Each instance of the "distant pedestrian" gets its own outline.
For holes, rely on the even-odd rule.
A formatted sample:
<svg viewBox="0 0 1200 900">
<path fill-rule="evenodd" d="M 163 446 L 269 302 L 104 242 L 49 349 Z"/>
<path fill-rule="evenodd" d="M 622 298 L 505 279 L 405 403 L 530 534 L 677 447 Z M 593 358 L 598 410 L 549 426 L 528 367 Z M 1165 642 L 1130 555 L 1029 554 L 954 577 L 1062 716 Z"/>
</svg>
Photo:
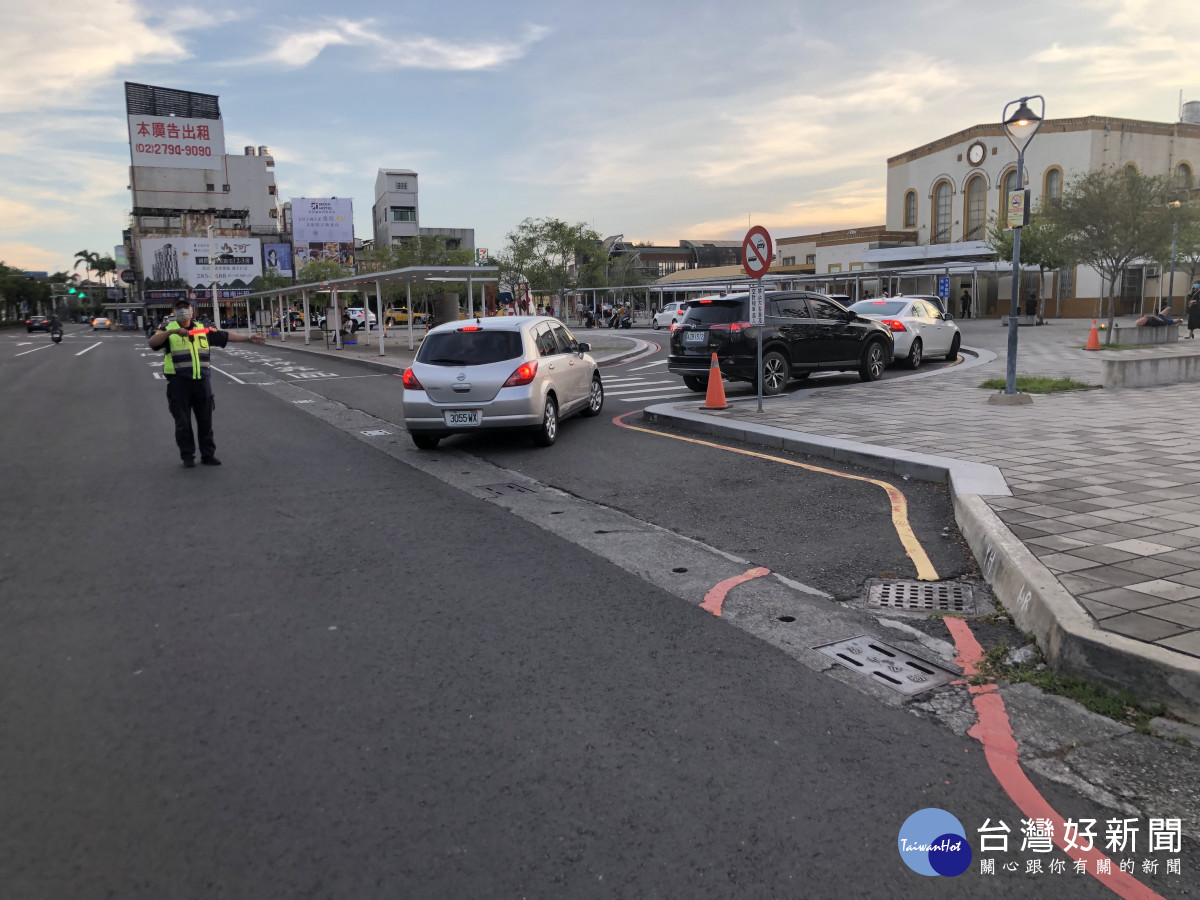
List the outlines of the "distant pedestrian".
<svg viewBox="0 0 1200 900">
<path fill-rule="evenodd" d="M 228 342 L 250 342 L 264 345 L 265 339 L 259 335 L 247 336 L 201 326 L 193 320 L 194 313 L 187 299 L 175 303 L 175 318 L 149 339 L 150 349 L 164 351 L 164 373 L 166 377 L 168 406 L 175 423 L 175 437 L 184 467 L 194 468 L 197 437 L 203 465 L 221 465 L 215 456 L 215 444 L 212 427 L 213 397 L 210 379 L 209 346 L 225 347 Z M 193 434 L 192 423 L 194 413 L 198 435 Z"/>
<path fill-rule="evenodd" d="M 1188 339 L 1191 339 L 1195 337 L 1194 333 L 1196 329 L 1200 329 L 1200 285 L 1190 294 L 1187 310 L 1187 326 L 1189 330 Z"/>
<path fill-rule="evenodd" d="M 1036 292 L 1030 292 L 1029 297 L 1026 303 L 1025 312 L 1026 316 L 1031 317 L 1035 317 L 1037 313 L 1037 299 Z"/>
<path fill-rule="evenodd" d="M 971 298 L 969 292 L 964 288 L 960 300 L 960 313 L 962 318 L 968 318 L 970 315 L 970 310 Z"/>
</svg>

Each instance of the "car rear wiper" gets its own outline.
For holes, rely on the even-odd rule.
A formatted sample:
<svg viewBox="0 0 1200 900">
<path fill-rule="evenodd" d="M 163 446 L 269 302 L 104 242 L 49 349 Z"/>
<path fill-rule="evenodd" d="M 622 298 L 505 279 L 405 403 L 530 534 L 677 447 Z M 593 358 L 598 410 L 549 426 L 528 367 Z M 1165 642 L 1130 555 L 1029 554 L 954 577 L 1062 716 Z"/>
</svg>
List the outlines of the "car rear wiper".
<svg viewBox="0 0 1200 900">
<path fill-rule="evenodd" d="M 450 358 L 437 358 L 430 360 L 431 363 L 438 364 L 463 365 L 467 365 L 467 361 L 463 360 Z"/>
</svg>

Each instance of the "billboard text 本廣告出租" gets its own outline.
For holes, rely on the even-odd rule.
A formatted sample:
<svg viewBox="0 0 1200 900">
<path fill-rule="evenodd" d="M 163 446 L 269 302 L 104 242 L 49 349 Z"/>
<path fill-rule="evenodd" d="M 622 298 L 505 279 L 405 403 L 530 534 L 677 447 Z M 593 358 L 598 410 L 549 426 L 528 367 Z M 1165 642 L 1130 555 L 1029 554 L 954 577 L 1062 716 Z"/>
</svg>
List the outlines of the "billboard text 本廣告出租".
<svg viewBox="0 0 1200 900">
<path fill-rule="evenodd" d="M 221 169 L 224 164 L 221 158 L 225 152 L 222 120 L 141 115 L 128 115 L 128 122 L 132 165 L 136 167 L 165 167 Z"/>
</svg>

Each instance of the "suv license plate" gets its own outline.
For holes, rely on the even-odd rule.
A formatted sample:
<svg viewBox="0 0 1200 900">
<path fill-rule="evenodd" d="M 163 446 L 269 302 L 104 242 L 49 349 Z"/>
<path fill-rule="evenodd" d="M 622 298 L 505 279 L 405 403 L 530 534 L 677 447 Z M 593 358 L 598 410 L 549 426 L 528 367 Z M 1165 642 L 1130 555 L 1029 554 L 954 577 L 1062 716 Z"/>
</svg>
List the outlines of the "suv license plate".
<svg viewBox="0 0 1200 900">
<path fill-rule="evenodd" d="M 444 421 L 447 426 L 478 426 L 481 421 L 481 410 L 460 410 L 444 411 Z"/>
<path fill-rule="evenodd" d="M 707 344 L 708 331 L 686 331 L 683 336 L 683 343 L 692 346 L 698 345 L 702 346 Z"/>
</svg>

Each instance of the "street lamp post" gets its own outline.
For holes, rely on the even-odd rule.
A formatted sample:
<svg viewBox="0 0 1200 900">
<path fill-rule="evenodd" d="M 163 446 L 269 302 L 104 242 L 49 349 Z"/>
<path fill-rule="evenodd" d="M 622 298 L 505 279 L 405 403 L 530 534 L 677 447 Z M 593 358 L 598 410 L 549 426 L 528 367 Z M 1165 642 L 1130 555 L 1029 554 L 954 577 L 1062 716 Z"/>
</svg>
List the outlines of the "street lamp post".
<svg viewBox="0 0 1200 900">
<path fill-rule="evenodd" d="M 1017 152 L 1017 172 L 1016 183 L 1018 192 L 1023 190 L 1024 181 L 1023 162 L 1024 153 L 1043 121 L 1045 109 L 1045 99 L 1038 94 L 1021 98 L 1006 105 L 1003 115 L 1003 126 L 1007 136 Z M 1021 283 L 1020 270 L 1020 239 L 1022 222 L 1014 225 L 1012 288 L 1012 297 L 1009 321 L 1008 350 L 1005 395 L 1016 395 L 1016 372 L 1018 337 L 1018 321 Z M 1036 114 L 1027 106 L 1030 100 L 1040 101 L 1040 114 Z"/>
<path fill-rule="evenodd" d="M 1173 212 L 1173 226 L 1171 252 L 1168 297 L 1168 305 L 1173 306 L 1173 286 L 1175 270 L 1175 264 L 1177 244 L 1178 220 L 1178 215 L 1176 211 L 1182 206 L 1179 200 L 1174 200 L 1167 203 L 1168 208 Z"/>
<path fill-rule="evenodd" d="M 215 229 L 211 224 L 208 228 L 210 271 L 210 275 L 212 295 L 211 296 L 214 314 L 214 327 L 221 328 L 221 323 L 218 307 L 217 292 L 216 269 L 216 260 L 214 242 L 214 237 Z"/>
</svg>

